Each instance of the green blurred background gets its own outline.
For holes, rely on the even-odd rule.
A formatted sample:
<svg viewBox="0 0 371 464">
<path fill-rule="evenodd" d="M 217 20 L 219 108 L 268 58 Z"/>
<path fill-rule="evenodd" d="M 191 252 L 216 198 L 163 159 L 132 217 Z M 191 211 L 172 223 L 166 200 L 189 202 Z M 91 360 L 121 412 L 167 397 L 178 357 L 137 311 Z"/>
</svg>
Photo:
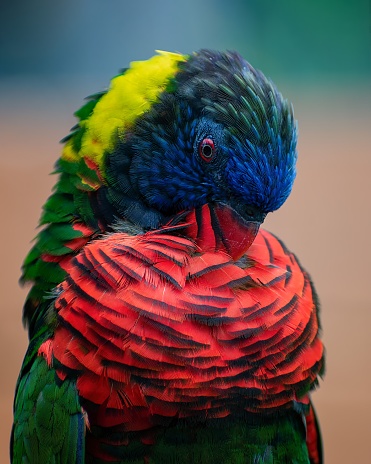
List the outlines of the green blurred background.
<svg viewBox="0 0 371 464">
<path fill-rule="evenodd" d="M 282 209 L 267 219 L 266 227 L 279 235 L 300 258 L 302 263 L 311 273 L 322 302 L 322 317 L 328 356 L 327 376 L 314 397 L 322 425 L 327 463 L 370 463 L 369 445 L 371 404 L 370 339 L 371 315 L 370 280 L 371 122 L 371 4 L 370 0 L 282 1 L 254 0 L 155 0 L 65 0 L 57 3 L 47 0 L 2 0 L 0 7 L 0 142 L 1 255 L 0 394 L 0 462 L 8 462 L 8 443 L 14 387 L 27 341 L 21 323 L 21 308 L 26 292 L 18 287 L 21 262 L 30 246 L 42 205 L 55 181 L 49 174 L 60 151 L 58 142 L 75 122 L 72 114 L 81 104 L 84 97 L 107 86 L 110 78 L 131 61 L 149 58 L 158 49 L 188 53 L 201 48 L 235 49 L 273 80 L 286 97 L 293 102 L 299 125 L 299 151 L 298 176 L 292 195 Z"/>
<path fill-rule="evenodd" d="M 343 0 L 312 1 L 308 2 L 291 0 L 272 1 L 266 0 L 205 0 L 180 2 L 167 0 L 146 1 L 110 0 L 65 0 L 61 3 L 44 0 L 21 1 L 17 0 L 3 0 L 1 8 L 1 76 L 8 77 L 29 75 L 37 78 L 50 79 L 63 75 L 91 76 L 98 82 L 116 72 L 117 68 L 133 59 L 144 59 L 152 54 L 154 48 L 176 50 L 186 53 L 200 48 L 237 49 L 258 67 L 267 70 L 273 75 L 294 81 L 307 82 L 316 82 L 365 78 L 370 75 L 371 63 L 368 56 L 370 51 L 370 3 L 366 0 L 347 1 Z"/>
</svg>

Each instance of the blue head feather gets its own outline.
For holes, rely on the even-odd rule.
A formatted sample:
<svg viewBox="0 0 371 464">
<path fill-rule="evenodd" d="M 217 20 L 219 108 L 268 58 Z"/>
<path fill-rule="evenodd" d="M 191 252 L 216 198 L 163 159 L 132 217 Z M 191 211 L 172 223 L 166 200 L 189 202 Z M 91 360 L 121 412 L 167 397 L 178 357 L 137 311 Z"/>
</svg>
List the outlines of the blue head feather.
<svg viewBox="0 0 371 464">
<path fill-rule="evenodd" d="M 222 53 L 203 50 L 189 59 L 156 104 L 138 120 L 131 134 L 117 144 L 115 151 L 107 157 L 109 186 L 108 194 L 120 215 L 149 228 L 156 227 L 178 212 L 195 208 L 209 202 L 227 203 L 238 211 L 254 211 L 258 214 L 263 215 L 280 207 L 290 193 L 295 176 L 296 150 L 296 128 L 292 108 L 265 76 L 253 68 L 236 53 Z M 211 139 L 215 148 L 213 158 L 205 161 L 200 155 L 200 142 Z"/>
<path fill-rule="evenodd" d="M 254 145 L 248 140 L 242 142 L 237 138 L 233 136 L 233 143 L 228 147 L 229 155 L 226 170 L 226 174 L 229 184 L 241 201 L 265 213 L 276 210 L 283 204 L 290 194 L 296 174 L 296 131 L 294 128 L 290 145 L 287 152 L 287 144 L 283 142 L 280 135 L 272 134 L 272 141 L 263 145 Z"/>
</svg>

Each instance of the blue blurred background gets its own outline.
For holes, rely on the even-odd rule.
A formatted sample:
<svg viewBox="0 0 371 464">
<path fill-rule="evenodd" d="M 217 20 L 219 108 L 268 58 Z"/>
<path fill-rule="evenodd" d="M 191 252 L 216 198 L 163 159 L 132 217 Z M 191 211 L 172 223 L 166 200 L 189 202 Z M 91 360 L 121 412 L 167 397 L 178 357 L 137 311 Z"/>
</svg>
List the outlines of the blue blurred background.
<svg viewBox="0 0 371 464">
<path fill-rule="evenodd" d="M 284 95 L 293 102 L 299 125 L 299 152 L 298 177 L 291 196 L 282 209 L 267 219 L 266 227 L 278 234 L 297 255 L 312 275 L 322 302 L 324 335 L 328 356 L 328 370 L 325 381 L 314 397 L 322 424 L 327 464 L 369 462 L 371 374 L 368 369 L 370 352 L 371 300 L 369 296 L 371 248 L 369 244 L 371 183 L 371 2 L 367 0 L 313 0 L 309 2 L 293 0 L 183 0 L 65 0 L 57 3 L 47 0 L 2 0 L 0 8 L 0 196 L 2 217 L 0 282 L 1 288 L 0 361 L 1 383 L 0 462 L 8 462 L 8 445 L 14 387 L 27 342 L 21 323 L 21 308 L 26 293 L 17 284 L 22 260 L 30 246 L 41 208 L 55 180 L 49 173 L 61 150 L 58 142 L 75 122 L 72 113 L 80 106 L 85 96 L 105 88 L 114 74 L 134 60 L 148 59 L 158 49 L 188 53 L 202 48 L 235 49 L 272 79 Z"/>
</svg>

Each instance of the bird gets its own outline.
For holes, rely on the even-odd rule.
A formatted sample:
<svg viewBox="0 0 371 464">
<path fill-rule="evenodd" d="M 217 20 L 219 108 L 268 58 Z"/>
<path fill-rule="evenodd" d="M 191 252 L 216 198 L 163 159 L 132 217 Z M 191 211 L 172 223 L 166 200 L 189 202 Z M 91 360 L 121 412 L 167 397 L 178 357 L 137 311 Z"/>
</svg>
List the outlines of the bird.
<svg viewBox="0 0 371 464">
<path fill-rule="evenodd" d="M 12 464 L 155 463 L 228 464 L 299 463 L 322 464 L 322 435 L 311 397 L 326 369 L 319 316 L 320 303 L 310 275 L 280 239 L 260 226 L 268 213 L 278 210 L 289 196 L 296 176 L 297 126 L 292 106 L 265 75 L 236 52 L 202 49 L 189 55 L 160 51 L 147 60 L 133 62 L 112 79 L 108 89 L 91 96 L 75 114 L 78 122 L 63 141 L 63 149 L 55 169 L 57 179 L 53 192 L 44 205 L 38 235 L 23 265 L 22 282 L 31 285 L 22 316 L 30 339 L 16 387 L 11 448 Z"/>
</svg>

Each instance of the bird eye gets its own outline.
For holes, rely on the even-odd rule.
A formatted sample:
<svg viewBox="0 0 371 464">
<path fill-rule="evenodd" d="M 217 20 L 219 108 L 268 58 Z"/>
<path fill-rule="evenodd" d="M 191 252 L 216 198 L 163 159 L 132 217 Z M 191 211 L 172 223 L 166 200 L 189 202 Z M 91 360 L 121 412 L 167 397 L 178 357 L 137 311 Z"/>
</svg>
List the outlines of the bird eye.
<svg viewBox="0 0 371 464">
<path fill-rule="evenodd" d="M 198 151 L 200 156 L 204 161 L 209 162 L 214 158 L 216 151 L 214 141 L 210 138 L 205 138 L 200 142 Z"/>
</svg>

